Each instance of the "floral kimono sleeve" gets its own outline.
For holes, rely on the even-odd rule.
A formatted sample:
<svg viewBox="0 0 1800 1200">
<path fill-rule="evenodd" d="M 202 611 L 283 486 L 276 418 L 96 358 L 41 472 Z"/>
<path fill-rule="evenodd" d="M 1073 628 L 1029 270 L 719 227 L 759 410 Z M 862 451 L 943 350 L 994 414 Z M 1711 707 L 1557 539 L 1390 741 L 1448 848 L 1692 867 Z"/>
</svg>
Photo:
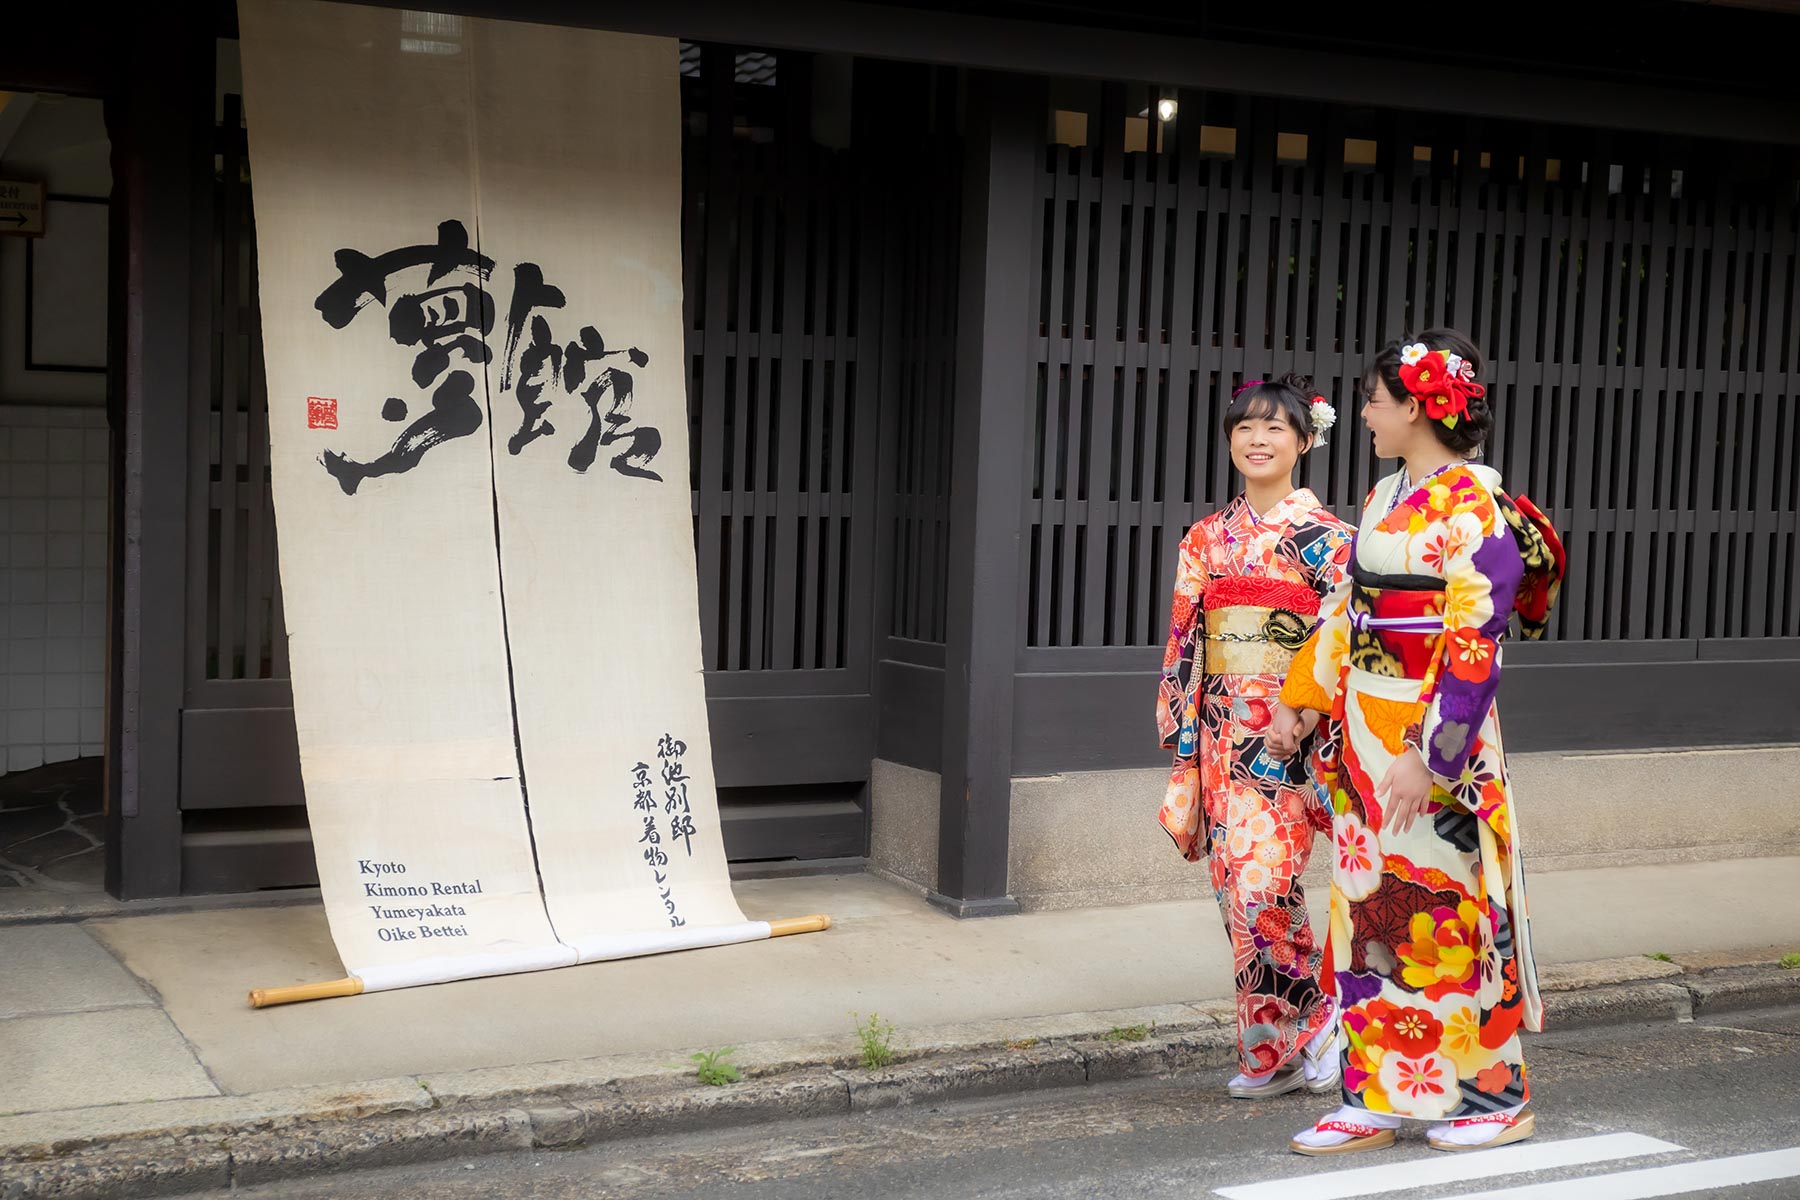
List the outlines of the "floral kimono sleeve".
<svg viewBox="0 0 1800 1200">
<path fill-rule="evenodd" d="M 1493 703 L 1500 681 L 1500 639 L 1506 630 L 1523 573 L 1523 561 L 1512 531 L 1491 503 L 1455 513 L 1446 518 L 1444 562 L 1445 591 L 1444 608 L 1445 630 L 1438 659 L 1430 669 L 1421 701 L 1424 716 L 1418 742 L 1428 767 L 1442 781 L 1459 779 L 1476 743 L 1476 736 Z"/>
<path fill-rule="evenodd" d="M 1324 612 L 1323 602 L 1329 601 L 1347 579 L 1354 546 L 1354 531 L 1340 525 L 1334 524 L 1323 527 L 1318 536 L 1310 541 L 1304 552 L 1308 582 L 1322 600 L 1321 614 Z"/>
<path fill-rule="evenodd" d="M 1165 651 L 1157 709 L 1157 719 L 1162 748 L 1187 755 L 1194 753 L 1190 714 L 1193 709 L 1194 690 L 1202 676 L 1203 639 L 1196 636 L 1206 578 L 1203 529 L 1197 523 L 1180 544 L 1169 635 Z"/>
<path fill-rule="evenodd" d="M 1281 702 L 1296 710 L 1312 710 L 1331 715 L 1341 672 L 1348 654 L 1350 621 L 1349 606 L 1351 583 L 1348 574 L 1344 574 L 1323 600 L 1317 624 L 1291 664 L 1281 692 Z"/>
<path fill-rule="evenodd" d="M 1355 554 L 1354 531 L 1334 521 L 1320 536 L 1309 544 L 1306 556 L 1308 581 L 1321 599 L 1321 607 L 1311 635 L 1290 666 L 1280 699 L 1294 710 L 1310 709 L 1330 716 L 1341 670 L 1348 652 L 1350 578 L 1349 568 Z"/>
</svg>

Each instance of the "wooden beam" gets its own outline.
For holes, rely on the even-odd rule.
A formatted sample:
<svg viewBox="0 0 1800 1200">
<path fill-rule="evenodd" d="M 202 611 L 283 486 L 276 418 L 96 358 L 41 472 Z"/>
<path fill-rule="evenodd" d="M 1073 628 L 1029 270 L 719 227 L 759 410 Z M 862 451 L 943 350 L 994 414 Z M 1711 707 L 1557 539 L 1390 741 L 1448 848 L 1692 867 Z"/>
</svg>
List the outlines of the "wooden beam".
<svg viewBox="0 0 1800 1200">
<path fill-rule="evenodd" d="M 746 5 L 728 0 L 666 0 L 654 6 L 616 0 L 437 0 L 438 11 L 785 49 L 855 54 L 877 58 L 1076 78 L 1153 81 L 1162 85 L 1507 119 L 1636 130 L 1788 145 L 1800 143 L 1800 105 L 1792 101 L 1642 85 L 1460 66 L 1451 87 L 1436 72 L 1407 70 L 1399 59 L 1222 40 L 914 9 L 898 5 L 802 0 L 774 5 Z M 388 7 L 409 7 L 413 0 L 364 0 Z"/>
</svg>

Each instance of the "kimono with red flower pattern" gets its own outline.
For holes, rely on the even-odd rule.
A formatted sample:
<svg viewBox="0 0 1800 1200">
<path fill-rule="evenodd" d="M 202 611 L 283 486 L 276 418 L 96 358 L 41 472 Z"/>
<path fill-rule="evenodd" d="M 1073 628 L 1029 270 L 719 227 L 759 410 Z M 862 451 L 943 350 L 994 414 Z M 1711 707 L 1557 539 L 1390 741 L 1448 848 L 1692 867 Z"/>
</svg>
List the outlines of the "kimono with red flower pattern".
<svg viewBox="0 0 1800 1200">
<path fill-rule="evenodd" d="M 1455 464 L 1413 487 L 1399 473 L 1377 484 L 1361 520 L 1349 580 L 1326 601 L 1318 627 L 1293 664 L 1281 697 L 1288 705 L 1332 714 L 1340 725 L 1337 761 L 1321 764 L 1320 779 L 1331 800 L 1334 859 L 1323 982 L 1344 1012 L 1340 1044 L 1346 1104 L 1410 1118 L 1442 1120 L 1517 1109 L 1529 1096 L 1518 1030 L 1540 1030 L 1542 1011 L 1530 946 L 1516 819 L 1494 699 L 1500 679 L 1502 640 L 1516 611 L 1527 636 L 1540 636 L 1563 573 L 1562 548 L 1538 510 L 1501 492 L 1499 474 L 1482 465 Z M 1376 788 L 1395 759 L 1410 748 L 1420 753 L 1434 780 L 1426 810 L 1404 834 L 1387 826 Z"/>
<path fill-rule="evenodd" d="M 1259 1075 L 1282 1065 L 1331 1017 L 1331 1004 L 1318 981 L 1320 958 L 1300 882 L 1317 830 L 1328 827 L 1329 817 L 1305 756 L 1284 762 L 1265 753 L 1264 738 L 1287 666 L 1312 627 L 1322 597 L 1336 588 L 1349 559 L 1351 531 L 1306 490 L 1296 491 L 1260 519 L 1243 496 L 1193 526 L 1181 545 L 1158 717 L 1164 747 L 1176 755 L 1159 820 L 1190 862 L 1210 854 L 1211 877 L 1234 954 L 1240 1057 L 1243 1072 Z"/>
</svg>

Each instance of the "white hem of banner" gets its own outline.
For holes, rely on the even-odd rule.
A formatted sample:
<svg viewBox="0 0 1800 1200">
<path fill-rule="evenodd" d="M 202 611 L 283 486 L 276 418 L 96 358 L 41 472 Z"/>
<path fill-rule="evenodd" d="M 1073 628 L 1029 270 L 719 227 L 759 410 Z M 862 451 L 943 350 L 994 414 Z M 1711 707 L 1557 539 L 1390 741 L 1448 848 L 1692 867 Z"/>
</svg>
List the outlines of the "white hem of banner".
<svg viewBox="0 0 1800 1200">
<path fill-rule="evenodd" d="M 558 968 L 574 965 L 766 939 L 772 935 L 768 922 L 747 921 L 727 925 L 687 927 L 639 933 L 600 935 L 574 939 L 568 943 L 497 953 L 439 956 L 402 964 L 369 966 L 349 972 L 362 981 L 364 992 L 385 991 L 461 980 Z"/>
<path fill-rule="evenodd" d="M 582 963 L 595 962 L 766 939 L 771 936 L 770 924 L 762 921 L 746 921 L 725 925 L 674 928 L 644 933 L 609 934 L 569 939 Z"/>
<path fill-rule="evenodd" d="M 572 948 L 559 943 L 511 951 L 437 956 L 406 963 L 352 968 L 351 973 L 362 980 L 364 992 L 382 991 L 497 975 L 535 971 L 574 965 L 578 960 Z"/>
</svg>

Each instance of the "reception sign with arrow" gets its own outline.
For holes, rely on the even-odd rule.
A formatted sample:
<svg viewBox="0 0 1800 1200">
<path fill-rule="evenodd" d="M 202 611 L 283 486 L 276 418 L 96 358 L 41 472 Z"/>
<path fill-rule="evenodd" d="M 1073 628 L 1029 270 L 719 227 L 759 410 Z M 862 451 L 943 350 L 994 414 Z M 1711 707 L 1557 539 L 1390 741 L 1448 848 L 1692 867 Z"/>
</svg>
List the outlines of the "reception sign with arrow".
<svg viewBox="0 0 1800 1200">
<path fill-rule="evenodd" d="M 40 236 L 44 233 L 45 191 L 42 182 L 29 182 L 0 180 L 0 234 Z"/>
</svg>

